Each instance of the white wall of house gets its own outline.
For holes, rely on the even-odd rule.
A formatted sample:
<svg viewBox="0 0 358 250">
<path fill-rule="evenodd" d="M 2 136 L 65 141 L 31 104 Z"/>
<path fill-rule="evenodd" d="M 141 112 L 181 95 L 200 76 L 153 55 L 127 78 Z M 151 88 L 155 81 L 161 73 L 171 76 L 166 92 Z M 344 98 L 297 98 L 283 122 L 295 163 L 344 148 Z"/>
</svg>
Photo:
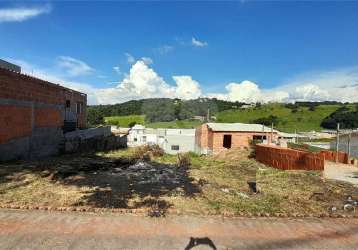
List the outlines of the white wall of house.
<svg viewBox="0 0 358 250">
<path fill-rule="evenodd" d="M 166 132 L 165 141 L 162 146 L 166 153 L 173 154 L 187 152 L 194 152 L 195 150 L 195 129 L 167 129 Z"/>
<path fill-rule="evenodd" d="M 195 129 L 156 129 L 146 128 L 141 125 L 135 125 L 129 132 L 128 137 L 128 141 L 127 145 L 130 147 L 134 147 L 136 146 L 156 144 L 163 148 L 166 153 L 171 154 L 183 153 L 185 152 L 194 151 L 195 139 Z"/>
</svg>

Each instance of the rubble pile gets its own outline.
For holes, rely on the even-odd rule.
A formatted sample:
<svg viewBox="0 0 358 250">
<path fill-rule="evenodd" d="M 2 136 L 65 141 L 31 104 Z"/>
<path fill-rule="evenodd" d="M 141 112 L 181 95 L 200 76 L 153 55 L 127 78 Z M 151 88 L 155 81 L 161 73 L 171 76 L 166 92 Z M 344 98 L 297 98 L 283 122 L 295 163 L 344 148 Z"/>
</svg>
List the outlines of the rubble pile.
<svg viewBox="0 0 358 250">
<path fill-rule="evenodd" d="M 139 161 L 125 169 L 119 167 L 112 169 L 112 175 L 126 176 L 129 178 L 138 180 L 138 185 L 153 184 L 172 184 L 176 185 L 180 183 L 184 176 L 185 172 L 183 168 L 172 166 L 168 166 L 164 164 L 160 165 L 154 165 L 150 163 L 143 161 Z"/>
<path fill-rule="evenodd" d="M 52 180 L 66 179 L 71 176 L 82 174 L 96 174 L 101 172 L 105 172 L 113 177 L 118 177 L 133 181 L 136 181 L 136 185 L 154 185 L 158 184 L 173 185 L 179 185 L 185 178 L 187 168 L 174 165 L 161 164 L 149 162 L 141 160 L 136 160 L 129 158 L 123 158 L 103 160 L 81 158 L 81 159 L 65 164 L 60 164 L 50 176 Z"/>
</svg>

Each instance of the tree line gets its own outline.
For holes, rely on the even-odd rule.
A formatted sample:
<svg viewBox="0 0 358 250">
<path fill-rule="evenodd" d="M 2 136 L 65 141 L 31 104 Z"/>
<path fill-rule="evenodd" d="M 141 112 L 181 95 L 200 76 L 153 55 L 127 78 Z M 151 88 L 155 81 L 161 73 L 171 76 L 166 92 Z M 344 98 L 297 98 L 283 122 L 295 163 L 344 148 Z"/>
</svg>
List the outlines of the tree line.
<svg viewBox="0 0 358 250">
<path fill-rule="evenodd" d="M 192 100 L 187 100 L 164 98 L 154 98 L 152 99 L 134 100 L 119 104 L 109 105 L 100 105 L 88 106 L 87 113 L 87 120 L 90 125 L 102 124 L 104 121 L 104 117 L 113 116 L 138 115 L 145 115 L 146 122 L 164 122 L 168 121 L 189 119 L 195 116 L 201 116 L 206 117 L 208 109 L 211 115 L 224 110 L 240 108 L 245 103 L 237 102 L 232 102 L 220 100 L 213 98 L 200 98 Z"/>
</svg>

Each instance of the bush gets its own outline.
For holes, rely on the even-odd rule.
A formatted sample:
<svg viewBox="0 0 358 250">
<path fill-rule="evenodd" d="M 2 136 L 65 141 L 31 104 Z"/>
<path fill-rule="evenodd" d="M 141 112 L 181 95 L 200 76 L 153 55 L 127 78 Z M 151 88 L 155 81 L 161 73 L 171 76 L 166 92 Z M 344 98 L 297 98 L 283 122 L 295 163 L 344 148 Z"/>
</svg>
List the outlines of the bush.
<svg viewBox="0 0 358 250">
<path fill-rule="evenodd" d="M 277 116 L 271 115 L 269 117 L 265 117 L 259 118 L 255 120 L 251 121 L 254 123 L 258 124 L 262 124 L 266 126 L 271 126 L 271 124 L 277 125 L 279 122 L 279 118 Z"/>
<path fill-rule="evenodd" d="M 157 145 L 145 145 L 143 146 L 142 146 L 135 148 L 134 154 L 134 158 L 138 159 L 147 160 L 149 161 L 150 160 L 154 157 L 159 157 L 164 155 L 165 154 L 164 150 Z"/>
<path fill-rule="evenodd" d="M 181 153 L 183 154 L 178 154 L 178 161 L 177 165 L 180 167 L 187 167 L 191 165 L 191 158 L 189 153 Z"/>
</svg>

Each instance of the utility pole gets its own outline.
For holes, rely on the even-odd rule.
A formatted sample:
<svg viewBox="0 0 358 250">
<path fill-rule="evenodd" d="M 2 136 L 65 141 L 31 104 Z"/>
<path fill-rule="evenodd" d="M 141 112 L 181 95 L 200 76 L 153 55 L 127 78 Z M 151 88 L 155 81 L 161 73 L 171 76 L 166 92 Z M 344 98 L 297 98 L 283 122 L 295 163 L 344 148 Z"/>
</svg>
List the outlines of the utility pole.
<svg viewBox="0 0 358 250">
<path fill-rule="evenodd" d="M 350 161 L 349 158 L 350 160 L 351 148 L 350 150 L 351 142 L 351 132 L 349 132 L 348 137 L 347 145 L 348 149 L 347 151 L 348 157 L 348 161 Z"/>
<path fill-rule="evenodd" d="M 208 108 L 207 113 L 207 122 L 210 122 L 210 108 Z"/>
<path fill-rule="evenodd" d="M 336 163 L 338 163 L 338 159 L 339 147 L 339 137 L 340 123 L 337 123 L 337 132 L 336 136 L 337 134 L 336 139 Z"/>
<path fill-rule="evenodd" d="M 297 129 L 295 127 L 295 143 L 298 143 L 298 139 L 297 136 L 298 138 L 297 133 Z"/>
<path fill-rule="evenodd" d="M 273 141 L 273 128 L 274 124 L 272 122 L 271 124 L 271 144 Z"/>
</svg>

